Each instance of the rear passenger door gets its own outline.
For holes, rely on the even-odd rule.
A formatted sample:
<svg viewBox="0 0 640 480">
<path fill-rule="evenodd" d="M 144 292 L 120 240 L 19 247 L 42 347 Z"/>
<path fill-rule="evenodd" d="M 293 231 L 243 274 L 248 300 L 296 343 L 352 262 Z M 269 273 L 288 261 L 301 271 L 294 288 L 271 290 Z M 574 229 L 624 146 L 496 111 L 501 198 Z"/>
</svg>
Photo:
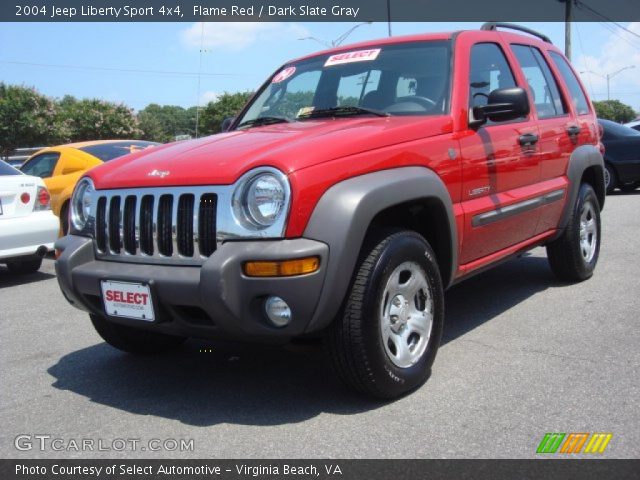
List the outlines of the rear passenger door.
<svg viewBox="0 0 640 480">
<path fill-rule="evenodd" d="M 462 204 L 464 212 L 464 228 L 460 262 L 466 264 L 487 256 L 532 237 L 540 213 L 525 202 L 531 186 L 539 181 L 539 159 L 536 142 L 538 135 L 537 127 L 531 116 L 507 122 L 494 123 L 489 122 L 477 128 L 468 128 L 460 140 L 463 169 L 463 181 Z M 474 106 L 486 104 L 490 92 L 496 89 L 519 86 L 513 69 L 501 45 L 493 42 L 482 42 L 471 46 L 468 84 L 469 94 L 469 113 Z M 523 142 L 531 137 L 532 143 Z"/>
<path fill-rule="evenodd" d="M 544 199 L 539 208 L 541 214 L 534 234 L 540 234 L 556 227 L 564 205 L 563 200 L 567 193 L 567 182 L 564 176 L 570 156 L 578 142 L 578 136 L 571 134 L 576 131 L 577 122 L 561 94 L 559 84 L 541 50 L 534 45 L 512 44 L 511 49 L 518 62 L 526 83 L 532 106 L 532 112 L 537 119 L 539 134 L 538 148 L 540 155 L 540 183 L 537 187 L 537 195 Z"/>
</svg>

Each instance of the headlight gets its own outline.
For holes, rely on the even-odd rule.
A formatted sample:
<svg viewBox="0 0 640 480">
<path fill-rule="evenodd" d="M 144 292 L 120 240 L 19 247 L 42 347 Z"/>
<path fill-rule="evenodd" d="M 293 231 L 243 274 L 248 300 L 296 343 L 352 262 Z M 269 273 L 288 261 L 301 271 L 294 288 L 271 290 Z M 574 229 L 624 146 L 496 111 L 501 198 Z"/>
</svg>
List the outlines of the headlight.
<svg viewBox="0 0 640 480">
<path fill-rule="evenodd" d="M 78 183 L 74 191 L 71 202 L 71 218 L 73 226 L 77 231 L 82 231 L 86 225 L 91 213 L 93 198 L 94 186 L 92 180 L 87 177 L 83 177 Z"/>
<path fill-rule="evenodd" d="M 259 172 L 239 184 L 236 189 L 233 196 L 233 204 L 234 216 L 243 227 L 254 230 L 263 230 L 275 224 L 285 210 L 288 194 L 288 184 L 281 172 L 269 170 Z"/>
</svg>

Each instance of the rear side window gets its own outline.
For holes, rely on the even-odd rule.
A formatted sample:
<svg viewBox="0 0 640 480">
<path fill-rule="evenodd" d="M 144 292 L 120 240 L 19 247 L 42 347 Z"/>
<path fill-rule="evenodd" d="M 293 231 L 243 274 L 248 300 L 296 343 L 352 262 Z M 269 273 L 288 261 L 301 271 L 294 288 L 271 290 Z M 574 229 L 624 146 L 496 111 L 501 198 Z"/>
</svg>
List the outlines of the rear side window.
<svg viewBox="0 0 640 480">
<path fill-rule="evenodd" d="M 571 95 L 571 99 L 578 115 L 589 114 L 589 109 L 588 102 L 579 82 L 565 58 L 556 52 L 548 52 L 564 80 Z"/>
<path fill-rule="evenodd" d="M 539 118 L 545 118 L 557 116 L 567 113 L 567 111 L 563 104 L 559 89 L 545 60 L 540 52 L 537 48 L 524 45 L 512 45 L 512 49 L 519 62 L 527 82 L 530 93 L 535 105 Z"/>
<path fill-rule="evenodd" d="M 516 87 L 515 79 L 510 67 L 504 54 L 499 46 L 493 43 L 481 43 L 473 46 L 471 52 L 470 79 L 470 88 L 469 107 L 482 106 L 487 105 L 489 93 L 494 90 L 500 88 L 505 88 Z"/>
<path fill-rule="evenodd" d="M 22 166 L 21 171 L 28 175 L 35 176 L 42 178 L 46 178 L 51 177 L 61 153 L 55 152 L 47 152 L 34 157 Z"/>
<path fill-rule="evenodd" d="M 0 176 L 19 175 L 22 173 L 18 170 L 14 168 L 5 162 L 1 160 L 0 161 Z"/>
</svg>

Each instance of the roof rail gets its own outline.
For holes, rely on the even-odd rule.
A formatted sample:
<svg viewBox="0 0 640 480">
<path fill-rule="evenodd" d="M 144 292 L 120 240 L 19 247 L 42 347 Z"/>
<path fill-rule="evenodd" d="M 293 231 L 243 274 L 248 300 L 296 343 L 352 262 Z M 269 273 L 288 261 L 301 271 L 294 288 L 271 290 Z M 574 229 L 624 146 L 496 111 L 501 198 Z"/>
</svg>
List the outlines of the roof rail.
<svg viewBox="0 0 640 480">
<path fill-rule="evenodd" d="M 552 44 L 550 38 L 543 34 L 529 28 L 515 24 L 511 23 L 495 22 L 486 22 L 481 26 L 481 30 L 490 31 L 495 31 L 499 28 L 503 28 L 508 29 L 524 32 L 537 37 L 548 43 Z"/>
</svg>

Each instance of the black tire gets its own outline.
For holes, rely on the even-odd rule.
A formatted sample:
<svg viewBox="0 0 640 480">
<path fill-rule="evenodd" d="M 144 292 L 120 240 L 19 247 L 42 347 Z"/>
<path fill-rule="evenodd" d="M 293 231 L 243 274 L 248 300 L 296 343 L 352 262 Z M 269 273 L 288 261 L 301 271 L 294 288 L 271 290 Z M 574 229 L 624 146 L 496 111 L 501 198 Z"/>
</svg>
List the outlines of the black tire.
<svg viewBox="0 0 640 480">
<path fill-rule="evenodd" d="M 61 209 L 60 214 L 60 224 L 62 235 L 65 236 L 68 234 L 69 226 L 68 210 L 69 206 L 69 202 L 65 202 Z"/>
<path fill-rule="evenodd" d="M 594 190 L 589 184 L 582 184 L 568 223 L 562 235 L 547 246 L 547 253 L 551 269 L 559 280 L 573 282 L 586 280 L 591 277 L 598 261 L 601 239 L 600 206 Z M 587 242 L 590 237 L 595 241 L 594 252 L 581 246 L 581 218 L 590 204 L 591 210 L 587 215 L 587 219 L 592 218 L 596 224 L 593 233 L 587 233 L 591 230 L 585 229 Z"/>
<path fill-rule="evenodd" d="M 605 163 L 605 186 L 607 194 L 611 194 L 615 189 L 618 185 L 617 175 L 613 167 L 609 163 Z"/>
<path fill-rule="evenodd" d="M 367 239 L 348 293 L 340 313 L 327 332 L 327 347 L 337 373 L 344 382 L 361 393 L 378 398 L 389 399 L 398 397 L 417 388 L 427 380 L 441 340 L 444 317 L 444 300 L 442 282 L 434 253 L 427 241 L 416 232 L 395 230 L 377 234 Z M 388 302 L 397 299 L 398 295 L 384 299 L 384 294 L 392 275 L 399 279 L 404 272 L 400 270 L 405 265 L 415 265 L 416 279 L 425 278 L 428 291 L 429 298 L 422 300 L 431 307 L 432 319 L 430 335 L 424 335 L 424 345 L 415 340 L 421 347 L 415 354 L 420 353 L 414 364 L 401 368 L 391 359 L 392 354 L 387 352 L 390 338 L 394 333 L 390 330 L 386 330 L 389 336 L 386 348 L 383 338 L 384 311 L 393 308 Z M 395 323 L 396 328 L 412 330 L 411 325 L 405 324 L 399 326 Z M 414 333 L 408 333 L 407 343 L 411 352 L 409 340 Z"/>
<path fill-rule="evenodd" d="M 7 267 L 11 273 L 23 275 L 27 274 L 31 274 L 37 272 L 41 268 L 42 262 L 42 258 L 29 258 L 27 259 L 15 260 L 11 260 L 7 261 Z"/>
<path fill-rule="evenodd" d="M 175 336 L 157 332 L 153 332 L 135 328 L 110 322 L 98 315 L 91 314 L 90 318 L 95 329 L 105 342 L 118 349 L 133 354 L 143 354 L 145 355 L 163 352 L 177 347 L 185 341 L 186 337 Z"/>
</svg>

